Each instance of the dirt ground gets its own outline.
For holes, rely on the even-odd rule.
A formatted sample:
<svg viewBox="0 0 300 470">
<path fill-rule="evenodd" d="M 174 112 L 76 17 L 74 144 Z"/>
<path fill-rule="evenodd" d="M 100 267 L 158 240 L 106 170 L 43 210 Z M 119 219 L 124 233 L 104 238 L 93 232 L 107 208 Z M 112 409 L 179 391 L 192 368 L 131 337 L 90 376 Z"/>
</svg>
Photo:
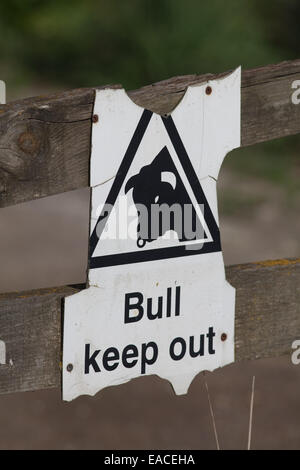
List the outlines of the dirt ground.
<svg viewBox="0 0 300 470">
<path fill-rule="evenodd" d="M 215 449 L 215 443 L 203 374 L 199 374 L 194 380 L 187 396 L 175 397 L 168 383 L 156 377 L 139 378 L 127 384 L 106 389 L 93 398 L 82 397 L 69 404 L 62 403 L 59 390 L 44 391 L 0 396 L 0 449 Z M 0 215 L 1 236 L 0 245 L 0 257 L 1 261 L 0 282 L 2 292 L 39 287 L 84 282 L 87 251 L 88 190 L 82 190 L 1 210 Z M 252 376 L 256 375 L 252 445 L 252 449 L 300 449 L 300 366 L 292 365 L 289 357 L 232 365 L 206 375 L 215 415 L 220 444 L 222 449 L 244 449 L 247 443 L 250 395 Z M 221 232 L 225 263 L 229 264 L 266 259 L 300 256 L 300 220 L 297 208 L 300 201 L 291 203 L 283 190 L 261 181 L 243 177 L 226 170 L 226 164 L 220 175 L 219 190 Z"/>
</svg>

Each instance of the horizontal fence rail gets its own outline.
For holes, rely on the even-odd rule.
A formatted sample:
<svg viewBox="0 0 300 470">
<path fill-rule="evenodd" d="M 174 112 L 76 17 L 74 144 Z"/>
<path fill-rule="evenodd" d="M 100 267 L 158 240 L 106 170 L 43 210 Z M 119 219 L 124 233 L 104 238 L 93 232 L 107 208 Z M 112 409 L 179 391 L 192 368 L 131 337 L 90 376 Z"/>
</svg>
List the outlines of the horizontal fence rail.
<svg viewBox="0 0 300 470">
<path fill-rule="evenodd" d="M 88 186 L 89 182 L 89 169 L 91 128 L 95 89 L 79 89 L 67 92 L 21 100 L 5 105 L 0 105 L 0 207 L 11 205 Z M 292 83 L 300 78 L 300 60 L 296 60 L 268 66 L 242 71 L 241 101 L 242 105 L 242 146 L 247 146 L 300 132 L 300 107 L 292 103 L 291 97 L 293 92 Z M 191 75 L 175 77 L 128 93 L 132 100 L 139 105 L 160 114 L 169 113 L 179 102 L 188 86 L 197 84 L 226 75 L 225 73 L 217 75 L 210 74 L 202 75 Z"/>
<path fill-rule="evenodd" d="M 292 342 L 300 337 L 300 259 L 284 259 L 275 261 L 268 261 L 231 266 L 226 268 L 227 280 L 237 289 L 235 323 L 235 360 L 239 361 L 279 356 L 291 353 Z M 1 338 L 5 347 L 5 362 L 3 354 L 0 369 L 0 393 L 6 393 L 59 387 L 61 382 L 61 323 L 63 307 L 62 298 L 78 291 L 74 288 L 66 286 L 55 288 L 8 294 L 0 294 L 0 324 Z"/>
</svg>

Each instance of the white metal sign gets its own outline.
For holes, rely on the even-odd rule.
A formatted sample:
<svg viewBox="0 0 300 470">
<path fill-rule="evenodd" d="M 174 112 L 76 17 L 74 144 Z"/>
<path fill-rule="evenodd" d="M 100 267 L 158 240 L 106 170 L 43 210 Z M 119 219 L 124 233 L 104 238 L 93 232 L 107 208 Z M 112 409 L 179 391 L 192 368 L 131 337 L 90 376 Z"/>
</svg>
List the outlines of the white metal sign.
<svg viewBox="0 0 300 470">
<path fill-rule="evenodd" d="M 103 89 L 96 92 L 94 113 L 100 118 L 93 126 L 91 165 L 92 202 L 89 271 L 89 288 L 65 299 L 63 354 L 63 398 L 69 401 L 82 394 L 92 395 L 107 386 L 120 384 L 139 376 L 155 374 L 170 381 L 177 395 L 186 393 L 191 382 L 197 373 L 226 365 L 234 361 L 234 315 L 235 291 L 226 281 L 219 232 L 216 185 L 219 170 L 226 153 L 240 145 L 240 68 L 224 78 L 188 88 L 182 100 L 169 116 L 161 116 L 134 104 L 123 89 Z"/>
</svg>

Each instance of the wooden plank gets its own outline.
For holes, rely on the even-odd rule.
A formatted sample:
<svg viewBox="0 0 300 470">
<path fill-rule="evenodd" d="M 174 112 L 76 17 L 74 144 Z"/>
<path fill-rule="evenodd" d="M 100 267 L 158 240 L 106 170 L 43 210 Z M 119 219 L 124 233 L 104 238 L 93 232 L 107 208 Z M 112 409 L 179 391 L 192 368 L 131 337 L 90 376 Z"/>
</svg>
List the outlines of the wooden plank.
<svg viewBox="0 0 300 470">
<path fill-rule="evenodd" d="M 291 354 L 291 344 L 296 339 L 300 339 L 300 259 L 269 261 L 232 266 L 226 269 L 227 280 L 237 289 L 235 339 L 236 361 L 240 361 Z M 60 387 L 61 335 L 61 326 L 62 297 L 75 293 L 76 289 L 69 287 L 62 287 L 21 293 L 0 295 L 0 340 L 4 341 L 6 346 L 6 365 L 0 365 L 0 393 L 5 393 L 56 387 Z"/>
<path fill-rule="evenodd" d="M 0 207 L 6 206 L 75 189 L 89 185 L 90 136 L 91 132 L 94 95 L 94 89 L 80 89 L 52 95 L 23 100 L 0 106 Z M 242 71 L 242 145 L 247 146 L 300 132 L 300 105 L 291 104 L 292 86 L 293 80 L 300 80 L 300 60 Z M 220 74 L 191 75 L 175 77 L 128 93 L 133 101 L 158 113 L 163 114 L 170 112 L 179 102 L 188 86 L 226 75 Z"/>
<path fill-rule="evenodd" d="M 66 93 L 20 101 L 0 107 L 0 207 L 14 204 L 67 191 L 88 185 L 91 120 L 94 97 L 94 90 L 76 90 Z"/>
<path fill-rule="evenodd" d="M 35 390 L 59 386 L 60 376 L 61 348 L 61 298 L 76 291 L 69 287 L 38 290 L 27 292 L 4 294 L 0 294 L 0 340 L 4 342 L 6 351 L 4 364 L 0 364 L 0 393 Z"/>
<path fill-rule="evenodd" d="M 227 268 L 226 273 L 227 280 L 237 289 L 236 294 L 235 335 L 235 353 L 236 361 L 240 361 L 280 356 L 291 353 L 291 344 L 296 339 L 300 339 L 300 258 L 266 261 L 234 266 Z"/>
</svg>

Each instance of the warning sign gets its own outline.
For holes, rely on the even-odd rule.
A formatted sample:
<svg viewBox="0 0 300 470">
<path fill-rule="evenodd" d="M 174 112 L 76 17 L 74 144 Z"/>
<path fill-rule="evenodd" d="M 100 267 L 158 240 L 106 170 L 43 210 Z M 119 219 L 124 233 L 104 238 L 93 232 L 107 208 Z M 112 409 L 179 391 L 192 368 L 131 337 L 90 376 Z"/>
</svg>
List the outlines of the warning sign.
<svg viewBox="0 0 300 470">
<path fill-rule="evenodd" d="M 92 233 L 90 241 L 90 270 L 101 267 L 191 255 L 198 253 L 207 253 L 221 250 L 219 230 L 200 183 L 176 128 L 172 116 L 164 117 L 156 116 L 156 122 L 151 127 L 152 112 L 144 110 L 132 137 Z M 135 233 L 131 238 L 129 232 L 124 238 L 123 248 L 120 247 L 120 239 L 116 236 L 110 237 L 109 249 L 101 237 L 109 221 L 110 216 L 116 205 L 120 208 L 119 196 L 125 198 L 128 208 L 131 200 L 138 216 Z M 156 155 L 151 155 L 152 146 L 145 135 L 149 127 L 149 136 L 159 136 L 162 148 Z M 171 231 L 175 232 L 171 243 L 161 243 L 161 241 L 169 238 L 165 235 Z M 107 252 L 101 251 L 101 244 L 106 245 Z M 187 249 L 187 244 L 193 244 L 192 249 Z M 138 172 L 132 172 L 132 167 L 137 168 Z M 149 162 L 145 155 L 150 156 Z M 132 239 L 137 243 L 131 244 Z M 146 141 L 143 146 L 143 137 Z"/>
<path fill-rule="evenodd" d="M 95 113 L 99 115 L 99 121 L 93 125 L 91 167 L 92 204 L 89 255 L 89 288 L 65 299 L 63 359 L 63 398 L 68 401 L 82 394 L 93 394 L 107 386 L 120 384 L 138 376 L 155 374 L 170 381 L 177 394 L 186 393 L 191 382 L 197 373 L 203 370 L 211 370 L 234 361 L 234 289 L 226 282 L 219 234 L 216 190 L 216 182 L 221 164 L 227 152 L 240 145 L 240 68 L 225 78 L 209 82 L 212 94 L 205 94 L 206 84 L 189 87 L 180 103 L 169 116 L 161 116 L 135 105 L 123 89 L 105 89 L 96 91 Z"/>
</svg>

